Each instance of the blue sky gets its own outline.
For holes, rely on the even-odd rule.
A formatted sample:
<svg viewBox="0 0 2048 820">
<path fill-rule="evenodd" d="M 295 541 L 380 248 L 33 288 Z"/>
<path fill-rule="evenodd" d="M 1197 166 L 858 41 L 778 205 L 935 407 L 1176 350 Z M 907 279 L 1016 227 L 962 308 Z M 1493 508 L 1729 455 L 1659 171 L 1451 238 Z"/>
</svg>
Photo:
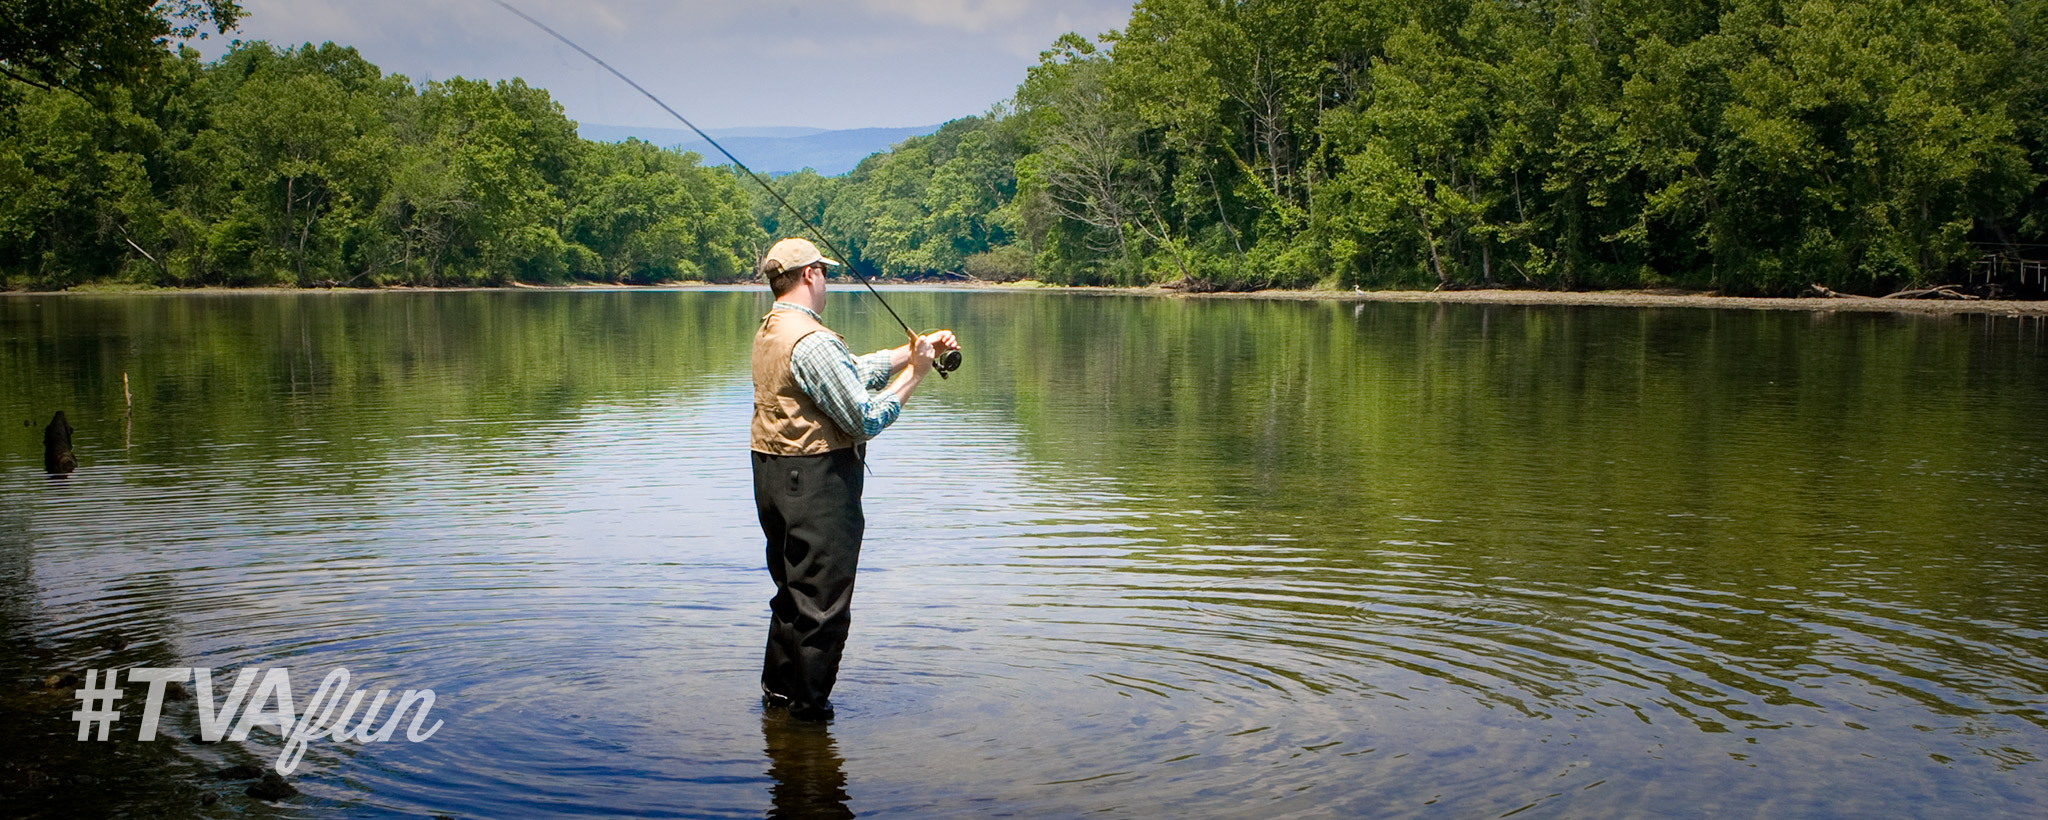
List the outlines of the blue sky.
<svg viewBox="0 0 2048 820">
<path fill-rule="evenodd" d="M 509 0 L 626 73 L 701 127 L 792 126 L 839 128 L 926 125 L 980 112 L 1011 95 L 1040 51 L 1065 30 L 1092 35 L 1125 25 L 1132 0 Z M 355 47 L 380 68 L 415 79 L 520 77 L 551 92 L 572 119 L 592 123 L 674 127 L 668 115 L 579 55 L 487 0 L 240 0 L 248 15 L 230 38 L 268 40 L 279 45 L 330 40 Z M 217 35 L 196 44 L 210 59 L 225 50 L 225 39 Z"/>
</svg>

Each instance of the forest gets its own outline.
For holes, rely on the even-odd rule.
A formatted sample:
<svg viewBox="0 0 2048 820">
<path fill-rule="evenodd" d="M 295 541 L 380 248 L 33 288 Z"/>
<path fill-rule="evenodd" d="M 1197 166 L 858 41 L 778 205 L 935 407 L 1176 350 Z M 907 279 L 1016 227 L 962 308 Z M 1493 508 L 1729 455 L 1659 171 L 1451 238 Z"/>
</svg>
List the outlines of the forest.
<svg viewBox="0 0 2048 820">
<path fill-rule="evenodd" d="M 207 66 L 190 50 L 168 55 L 138 82 L 105 91 L 96 99 L 63 91 L 22 90 L 0 147 L 0 178 L 12 193 L 0 202 L 0 266 L 11 288 L 51 289 L 108 280 L 169 286 L 299 286 L 494 285 L 587 280 L 636 283 L 690 279 L 732 280 L 746 274 L 755 227 L 747 219 L 747 201 L 730 174 L 642 142 L 611 144 L 583 141 L 546 92 L 516 80 L 494 83 L 455 78 L 416 87 L 401 77 L 383 75 L 352 49 L 331 44 L 281 49 L 254 42 Z"/>
<path fill-rule="evenodd" d="M 848 175 L 784 174 L 770 184 L 874 275 L 1204 288 L 1671 288 L 1787 296 L 1814 286 L 1867 295 L 1946 282 L 2017 289 L 2010 267 L 1984 260 L 2048 259 L 2048 3 L 2041 0 L 1405 0 L 1138 0 L 1121 30 L 1052 42 L 1010 99 L 869 158 Z M 210 64 L 157 33 L 118 76 L 94 77 L 33 57 L 79 46 L 6 36 L 0 100 L 0 283 L 11 289 L 58 289 L 83 284 L 349 286 L 741 281 L 766 238 L 796 232 L 795 219 L 744 176 L 672 149 L 585 141 L 546 93 L 516 80 L 415 82 L 379 71 L 346 46 L 243 43 Z M 159 29 L 233 21 L 233 3 L 159 4 Z"/>
</svg>

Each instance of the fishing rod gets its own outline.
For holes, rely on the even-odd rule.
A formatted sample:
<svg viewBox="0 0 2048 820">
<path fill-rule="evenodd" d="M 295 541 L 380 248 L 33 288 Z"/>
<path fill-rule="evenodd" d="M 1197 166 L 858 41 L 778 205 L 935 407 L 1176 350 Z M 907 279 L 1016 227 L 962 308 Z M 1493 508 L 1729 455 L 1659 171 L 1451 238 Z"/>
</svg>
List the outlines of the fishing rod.
<svg viewBox="0 0 2048 820">
<path fill-rule="evenodd" d="M 830 251 L 844 261 L 848 271 L 856 277 L 908 335 L 913 346 L 921 337 L 894 311 L 867 277 L 861 273 L 852 258 L 832 242 L 823 231 L 762 178 L 707 134 L 652 93 L 594 54 L 545 24 L 503 0 L 491 1 L 538 28 L 592 61 L 649 99 L 684 125 L 727 158 L 732 164 L 751 178 L 792 214 Z M 961 353 L 956 349 L 939 354 L 932 367 L 943 378 L 961 365 Z"/>
</svg>

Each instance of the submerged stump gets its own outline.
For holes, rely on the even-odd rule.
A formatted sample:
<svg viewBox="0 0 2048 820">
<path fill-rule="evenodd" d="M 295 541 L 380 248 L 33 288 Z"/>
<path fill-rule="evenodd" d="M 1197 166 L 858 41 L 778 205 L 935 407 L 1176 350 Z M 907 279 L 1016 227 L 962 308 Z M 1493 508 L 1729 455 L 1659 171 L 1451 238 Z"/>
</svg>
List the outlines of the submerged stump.
<svg viewBox="0 0 2048 820">
<path fill-rule="evenodd" d="M 63 411 L 57 411 L 45 429 L 44 440 L 45 450 L 44 455 L 46 471 L 54 475 L 68 474 L 76 469 L 77 463 L 72 450 L 72 427 L 68 424 Z"/>
</svg>

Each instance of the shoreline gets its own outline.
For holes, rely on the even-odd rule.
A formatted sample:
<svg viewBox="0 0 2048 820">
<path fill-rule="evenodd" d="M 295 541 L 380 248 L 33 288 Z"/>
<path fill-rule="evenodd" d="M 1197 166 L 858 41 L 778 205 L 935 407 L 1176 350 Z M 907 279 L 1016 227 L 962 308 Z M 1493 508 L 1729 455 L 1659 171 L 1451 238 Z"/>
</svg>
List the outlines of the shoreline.
<svg viewBox="0 0 2048 820">
<path fill-rule="evenodd" d="M 2013 316 L 2048 316 L 2048 300 L 1887 299 L 1876 297 L 1753 297 L 1664 290 L 1584 291 L 1554 291 L 1495 289 L 1447 291 L 1403 291 L 1267 290 L 1246 292 L 1190 293 L 1161 287 L 1044 285 L 1028 281 L 1015 283 L 879 281 L 875 284 L 882 289 L 1152 296 L 1189 299 L 1423 303 L 1496 305 L 1781 310 L 1819 312 L 1883 312 L 1931 315 L 1998 314 Z M 99 286 L 58 291 L 0 291 L 0 298 L 69 297 L 152 295 L 327 294 L 441 293 L 509 291 L 744 291 L 762 287 L 753 283 L 680 282 L 654 285 L 575 284 L 571 285 L 514 285 L 495 287 L 399 287 L 365 288 L 219 287 L 181 288 Z"/>
<path fill-rule="evenodd" d="M 992 284 L 946 286 L 950 289 L 992 290 L 1014 292 L 1040 292 L 1053 291 L 1115 295 L 1151 295 L 1191 299 L 1422 303 L 1537 306 L 1544 305 L 1649 308 L 1682 308 L 1832 312 L 1883 312 L 1943 315 L 1966 313 L 2048 316 L 2048 300 L 2001 300 L 1891 299 L 1857 296 L 1835 297 L 1750 297 L 1661 290 L 1596 291 L 1552 291 L 1497 289 L 1446 291 L 1374 291 L 1272 290 L 1226 293 L 1188 293 L 1156 286 L 1124 287 Z"/>
</svg>

